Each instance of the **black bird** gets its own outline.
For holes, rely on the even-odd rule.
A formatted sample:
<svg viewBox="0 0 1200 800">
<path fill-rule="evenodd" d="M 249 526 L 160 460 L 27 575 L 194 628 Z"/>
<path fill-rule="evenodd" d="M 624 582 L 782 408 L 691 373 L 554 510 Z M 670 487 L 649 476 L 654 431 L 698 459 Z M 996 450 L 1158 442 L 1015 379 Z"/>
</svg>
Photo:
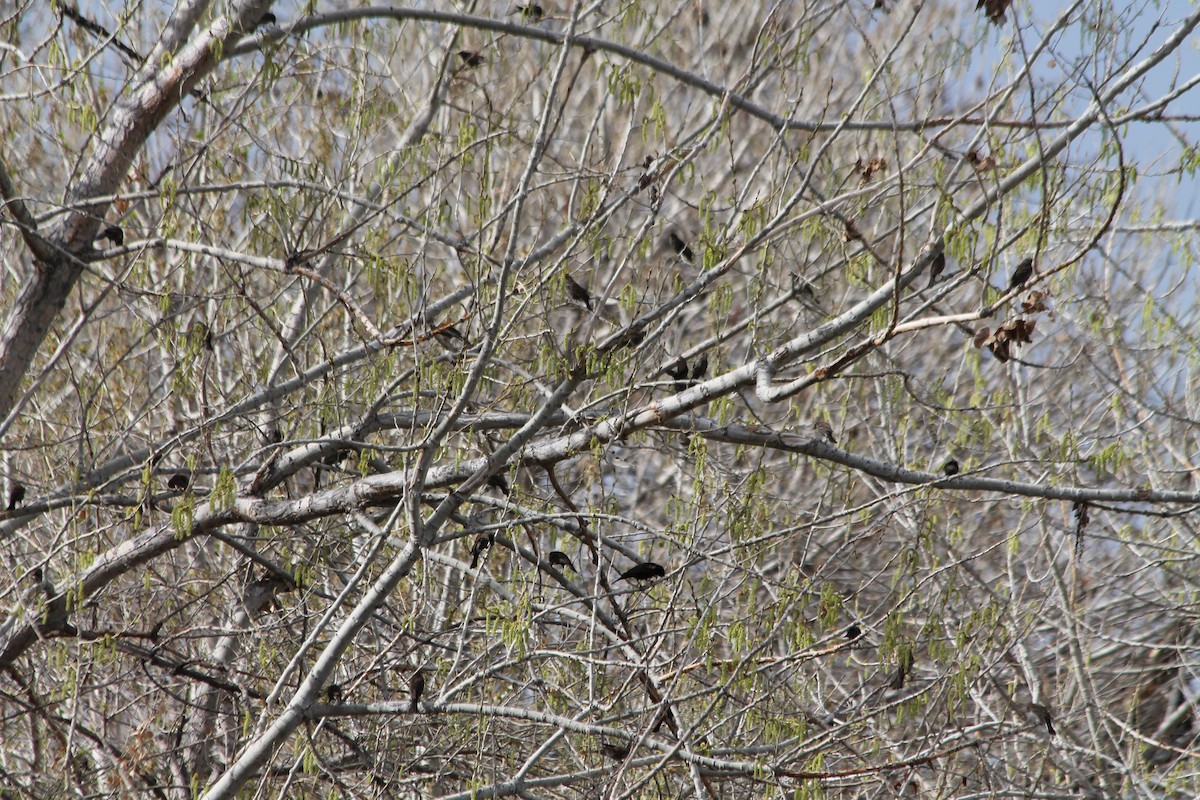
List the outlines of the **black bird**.
<svg viewBox="0 0 1200 800">
<path fill-rule="evenodd" d="M 471 548 L 471 553 L 472 559 L 470 565 L 471 570 L 477 568 L 480 555 L 493 544 L 494 538 L 494 534 L 484 534 L 477 537 Z"/>
<path fill-rule="evenodd" d="M 630 750 L 627 745 L 613 744 L 606 741 L 601 741 L 600 748 L 602 753 L 606 756 L 616 761 L 624 761 L 630 756 Z"/>
<path fill-rule="evenodd" d="M 342 702 L 344 698 L 344 694 L 342 685 L 335 682 L 327 685 L 324 692 L 326 702 L 333 704 L 338 704 Z"/>
<path fill-rule="evenodd" d="M 862 637 L 862 629 L 857 623 L 853 623 L 845 630 L 845 638 L 849 641 L 854 641 Z"/>
<path fill-rule="evenodd" d="M 553 550 L 548 555 L 548 560 L 551 565 L 561 569 L 563 568 L 570 569 L 573 573 L 577 571 L 569 558 L 563 551 Z"/>
<path fill-rule="evenodd" d="M 942 470 L 945 475 L 950 476 L 958 474 L 960 470 L 960 466 L 956 459 L 952 457 L 945 461 L 945 462 L 942 466 Z"/>
<path fill-rule="evenodd" d="M 617 581 L 624 580 L 645 581 L 665 577 L 665 572 L 664 567 L 654 562 L 644 562 L 634 566 L 621 574 Z"/>
<path fill-rule="evenodd" d="M 903 687 L 907 677 L 910 674 L 913 663 L 913 658 L 911 652 L 906 652 L 900 657 L 895 674 L 889 684 L 890 690 L 899 690 Z"/>
<path fill-rule="evenodd" d="M 1030 712 L 1040 721 L 1046 726 L 1048 734 L 1053 738 L 1056 734 L 1050 711 L 1046 706 L 1035 703 L 1030 703 L 1028 707 Z"/>
<path fill-rule="evenodd" d="M 124 241 L 123 229 L 115 225 L 109 225 L 104 229 L 102 233 L 98 238 L 101 239 L 108 239 L 112 242 L 114 246 L 122 246 Z"/>
<path fill-rule="evenodd" d="M 184 491 L 191 485 L 191 476 L 187 473 L 180 472 L 174 474 L 168 481 L 167 488 L 176 491 Z"/>
<path fill-rule="evenodd" d="M 933 258 L 931 262 L 928 282 L 927 287 L 934 285 L 944 270 L 946 265 L 946 260 L 944 250 L 939 250 Z"/>
<path fill-rule="evenodd" d="M 692 263 L 694 258 L 694 252 L 676 231 L 670 231 L 667 235 L 667 243 L 671 250 L 681 257 L 688 263 Z"/>
<path fill-rule="evenodd" d="M 208 350 L 212 350 L 214 341 L 212 332 L 208 325 L 201 321 L 194 321 L 189 327 L 187 334 L 189 344 L 195 346 L 197 350 L 201 347 Z"/>
<path fill-rule="evenodd" d="M 677 360 L 667 367 L 665 371 L 674 381 L 674 388 L 677 393 L 684 391 L 687 387 L 687 380 L 689 373 L 687 362 L 681 355 Z"/>
<path fill-rule="evenodd" d="M 540 4 L 535 3 L 531 3 L 526 6 L 517 6 L 514 13 L 517 13 L 524 17 L 528 17 L 538 21 L 544 17 L 544 10 Z"/>
<path fill-rule="evenodd" d="M 425 678 L 423 670 L 418 669 L 412 676 L 409 683 L 410 695 L 410 713 L 418 713 L 420 700 L 425 688 Z"/>
<path fill-rule="evenodd" d="M 456 53 L 461 60 L 463 65 L 468 68 L 476 68 L 482 65 L 485 60 L 483 56 L 479 51 L 475 51 L 463 49 Z"/>
<path fill-rule="evenodd" d="M 566 282 L 570 298 L 584 305 L 588 310 L 592 310 L 592 297 L 588 289 L 578 283 L 570 274 L 566 274 Z"/>
<path fill-rule="evenodd" d="M 1020 288 L 1032 277 L 1033 269 L 1033 262 L 1031 257 L 1024 257 L 1018 264 L 1011 278 L 1009 286 L 1009 291 Z"/>
<path fill-rule="evenodd" d="M 24 499 L 26 495 L 26 489 L 23 484 L 14 481 L 11 486 L 8 497 L 7 510 L 14 510 Z"/>
<path fill-rule="evenodd" d="M 693 366 L 691 374 L 692 381 L 696 382 L 705 377 L 708 371 L 709 363 L 709 358 L 707 353 L 703 353 L 700 358 Z"/>
<path fill-rule="evenodd" d="M 270 25 L 275 25 L 277 21 L 276 16 L 270 12 L 265 12 L 259 19 L 255 27 L 257 28 Z"/>
<path fill-rule="evenodd" d="M 510 493 L 510 486 L 507 480 L 503 474 L 498 473 L 488 478 L 487 485 L 497 489 L 507 497 Z"/>
</svg>

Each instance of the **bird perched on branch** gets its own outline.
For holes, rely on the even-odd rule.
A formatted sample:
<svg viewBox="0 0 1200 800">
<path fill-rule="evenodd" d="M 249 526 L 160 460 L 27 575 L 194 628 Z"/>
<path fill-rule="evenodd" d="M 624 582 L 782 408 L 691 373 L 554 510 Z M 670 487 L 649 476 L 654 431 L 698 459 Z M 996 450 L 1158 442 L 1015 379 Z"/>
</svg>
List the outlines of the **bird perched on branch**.
<svg viewBox="0 0 1200 800">
<path fill-rule="evenodd" d="M 521 15 L 521 17 L 536 20 L 541 20 L 545 13 L 543 8 L 540 4 L 534 3 L 530 3 L 524 6 L 518 5 L 512 13 Z"/>
<path fill-rule="evenodd" d="M 628 745 L 620 744 L 615 744 L 602 740 L 600 746 L 601 752 L 607 757 L 616 761 L 624 761 L 630 756 L 630 749 Z"/>
<path fill-rule="evenodd" d="M 947 265 L 944 250 L 939 249 L 931 261 L 927 288 L 935 284 Z"/>
<path fill-rule="evenodd" d="M 507 497 L 510 493 L 510 486 L 504 475 L 500 473 L 496 473 L 487 480 L 487 485 L 497 489 Z"/>
<path fill-rule="evenodd" d="M 694 253 L 692 249 L 688 244 L 677 232 L 672 230 L 666 236 L 665 243 L 672 251 L 688 263 L 692 263 L 694 258 Z"/>
<path fill-rule="evenodd" d="M 1031 257 L 1024 257 L 1018 264 L 1011 277 L 1008 289 L 1011 291 L 1019 288 L 1025 285 L 1032 276 L 1033 272 L 1033 262 Z"/>
<path fill-rule="evenodd" d="M 569 297 L 573 300 L 581 304 L 590 311 L 593 308 L 592 303 L 592 297 L 589 291 L 569 274 L 566 274 L 566 283 Z"/>
<path fill-rule="evenodd" d="M 24 499 L 26 495 L 26 489 L 24 485 L 14 480 L 11 485 L 8 497 L 7 510 L 14 510 Z"/>
<path fill-rule="evenodd" d="M 683 356 L 679 356 L 676 361 L 666 367 L 664 371 L 674 382 L 674 389 L 677 393 L 686 390 L 688 385 L 687 380 L 689 373 L 689 368 L 687 363 Z"/>
<path fill-rule="evenodd" d="M 457 54 L 465 68 L 476 68 L 482 65 L 485 60 L 483 56 L 479 51 L 475 51 L 463 49 L 458 51 Z"/>
<path fill-rule="evenodd" d="M 955 458 L 951 457 L 946 460 L 942 466 L 943 473 L 947 476 L 952 476 L 958 474 L 960 470 L 960 465 Z"/>
<path fill-rule="evenodd" d="M 425 689 L 426 681 L 423 669 L 418 669 L 411 677 L 409 682 L 410 698 L 410 713 L 418 713 L 420 700 Z"/>
<path fill-rule="evenodd" d="M 1056 734 L 1050 710 L 1044 705 L 1036 703 L 1029 703 L 1028 710 L 1032 716 L 1045 725 L 1049 736 L 1054 737 Z"/>
<path fill-rule="evenodd" d="M 561 569 L 564 568 L 569 569 L 573 572 L 577 572 L 568 556 L 563 551 L 553 550 L 548 555 L 548 561 L 551 565 Z"/>
<path fill-rule="evenodd" d="M 111 241 L 114 246 L 122 246 L 124 241 L 124 233 L 122 228 L 116 225 L 107 225 L 97 240 L 102 240 L 107 239 Z"/>
<path fill-rule="evenodd" d="M 831 426 L 826 420 L 818 420 L 812 424 L 812 428 L 815 438 L 822 439 L 832 444 L 836 445 L 836 440 Z"/>
<path fill-rule="evenodd" d="M 472 544 L 470 569 L 475 569 L 477 568 L 480 555 L 492 545 L 494 541 L 494 534 L 482 534 L 476 538 L 475 542 Z"/>
<path fill-rule="evenodd" d="M 664 577 L 666 573 L 663 566 L 654 562 L 645 562 L 638 564 L 622 573 L 614 583 L 623 580 L 631 580 L 641 582 Z"/>
</svg>

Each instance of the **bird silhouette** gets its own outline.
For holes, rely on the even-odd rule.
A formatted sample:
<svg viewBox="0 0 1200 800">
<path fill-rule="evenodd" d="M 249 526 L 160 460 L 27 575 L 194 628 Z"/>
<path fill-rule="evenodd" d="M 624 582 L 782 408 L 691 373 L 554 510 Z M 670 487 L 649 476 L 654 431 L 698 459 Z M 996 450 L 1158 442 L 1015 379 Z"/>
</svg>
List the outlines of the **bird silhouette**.
<svg viewBox="0 0 1200 800">
<path fill-rule="evenodd" d="M 1009 291 L 1022 287 L 1032 277 L 1033 269 L 1033 262 L 1031 257 L 1026 257 L 1019 262 L 1012 275 L 1009 285 Z"/>
<path fill-rule="evenodd" d="M 18 482 L 14 481 L 11 486 L 8 497 L 7 510 L 14 510 L 24 499 L 26 495 L 26 489 L 24 485 Z"/>
<path fill-rule="evenodd" d="M 482 65 L 485 60 L 483 56 L 479 51 L 475 51 L 463 49 L 456 53 L 461 60 L 464 67 L 471 68 L 476 68 Z"/>
<path fill-rule="evenodd" d="M 562 568 L 570 569 L 573 573 L 577 571 L 569 558 L 563 551 L 553 550 L 548 555 L 548 560 L 551 565 L 561 569 Z"/>
<path fill-rule="evenodd" d="M 589 291 L 569 274 L 566 274 L 566 281 L 569 297 L 573 300 L 585 306 L 588 310 L 592 310 L 592 297 Z"/>
<path fill-rule="evenodd" d="M 956 459 L 952 457 L 946 460 L 942 466 L 942 470 L 945 475 L 950 476 L 958 474 L 960 470 L 960 466 Z"/>
<path fill-rule="evenodd" d="M 497 489 L 507 497 L 510 493 L 510 486 L 507 480 L 503 474 L 498 473 L 488 478 L 487 485 Z"/>
<path fill-rule="evenodd" d="M 913 661 L 912 653 L 905 651 L 898 661 L 897 668 L 889 684 L 890 690 L 898 690 L 903 688 L 906 679 L 911 672 Z"/>
<path fill-rule="evenodd" d="M 677 393 L 684 391 L 687 387 L 687 380 L 689 373 L 688 365 L 683 356 L 679 356 L 676 361 L 670 365 L 664 370 L 674 381 L 674 389 Z"/>
<path fill-rule="evenodd" d="M 122 228 L 116 225 L 110 225 L 106 227 L 98 238 L 99 240 L 107 239 L 111 241 L 114 246 L 122 246 L 124 241 L 124 234 Z"/>
<path fill-rule="evenodd" d="M 707 353 L 703 353 L 693 366 L 691 373 L 691 378 L 693 382 L 697 382 L 707 375 L 709 364 L 709 358 Z"/>
<path fill-rule="evenodd" d="M 643 562 L 623 572 L 615 582 L 622 580 L 646 581 L 664 577 L 666 573 L 663 566 L 654 562 Z"/>
<path fill-rule="evenodd" d="M 854 641 L 861 638 L 863 632 L 860 626 L 856 623 L 852 623 L 845 631 L 845 638 L 849 641 Z"/>
<path fill-rule="evenodd" d="M 477 537 L 471 548 L 471 558 L 470 569 L 476 569 L 477 567 L 480 555 L 492 545 L 494 540 L 494 534 L 484 534 Z"/>
<path fill-rule="evenodd" d="M 1045 725 L 1048 733 L 1052 738 L 1057 734 L 1053 725 L 1052 716 L 1050 711 L 1046 706 L 1036 703 L 1029 703 L 1028 708 L 1032 715 Z"/>
<path fill-rule="evenodd" d="M 694 253 L 686 241 L 675 231 L 670 231 L 667 235 L 666 242 L 669 248 L 687 262 L 692 263 L 694 258 Z"/>
<path fill-rule="evenodd" d="M 600 745 L 601 752 L 607 757 L 616 761 L 624 761 L 629 757 L 630 751 L 628 745 L 614 744 L 603 740 Z"/>
<path fill-rule="evenodd" d="M 426 681 L 423 670 L 418 669 L 411 677 L 409 682 L 410 696 L 410 713 L 418 713 L 420 700 L 425 688 Z"/>
<path fill-rule="evenodd" d="M 929 277 L 927 287 L 934 285 L 944 270 L 946 265 L 946 260 L 944 250 L 939 250 L 932 259 L 930 266 Z"/>
<path fill-rule="evenodd" d="M 167 488 L 174 491 L 184 491 L 191 485 L 191 477 L 189 473 L 179 472 L 171 476 L 167 484 Z"/>
</svg>

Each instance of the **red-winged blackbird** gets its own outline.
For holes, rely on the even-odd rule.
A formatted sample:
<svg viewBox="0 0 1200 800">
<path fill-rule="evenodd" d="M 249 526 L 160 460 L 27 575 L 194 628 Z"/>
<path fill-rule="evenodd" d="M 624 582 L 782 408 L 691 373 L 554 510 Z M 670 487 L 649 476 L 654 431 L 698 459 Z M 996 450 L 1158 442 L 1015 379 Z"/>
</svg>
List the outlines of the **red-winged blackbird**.
<svg viewBox="0 0 1200 800">
<path fill-rule="evenodd" d="M 277 20 L 276 16 L 272 12 L 267 12 L 261 16 L 256 24 L 255 28 L 276 24 Z"/>
<path fill-rule="evenodd" d="M 1033 263 L 1032 258 L 1026 257 L 1019 262 L 1011 278 L 1009 286 L 1009 291 L 1022 287 L 1031 277 L 1033 272 Z"/>
<path fill-rule="evenodd" d="M 575 280 L 569 273 L 566 277 L 566 282 L 570 298 L 584 305 L 588 310 L 592 310 L 592 297 L 588 289 L 583 286 Z"/>
<path fill-rule="evenodd" d="M 709 363 L 709 358 L 707 353 L 703 353 L 693 366 L 691 374 L 692 381 L 696 382 L 705 377 L 708 371 Z"/>
<path fill-rule="evenodd" d="M 551 565 L 556 567 L 569 569 L 573 572 L 577 572 L 571 561 L 567 555 L 561 551 L 553 550 L 548 555 L 548 560 Z"/>
<path fill-rule="evenodd" d="M 344 695 L 342 685 L 338 683 L 329 683 L 324 690 L 324 695 L 327 702 L 331 704 L 338 704 L 343 701 Z"/>
<path fill-rule="evenodd" d="M 667 243 L 671 250 L 689 263 L 693 262 L 694 256 L 694 252 L 686 242 L 674 231 L 670 231 L 667 235 Z"/>
<path fill-rule="evenodd" d="M 7 510 L 14 510 L 24 499 L 26 495 L 26 488 L 20 483 L 14 481 L 11 486 L 8 497 Z"/>
<path fill-rule="evenodd" d="M 645 562 L 636 565 L 628 570 L 622 573 L 615 583 L 621 580 L 647 581 L 653 579 L 665 577 L 665 570 L 663 566 L 653 562 Z"/>
<path fill-rule="evenodd" d="M 187 473 L 180 472 L 173 475 L 168 481 L 167 488 L 174 491 L 184 491 L 191 485 L 191 476 Z"/>
<path fill-rule="evenodd" d="M 858 639 L 862 636 L 862 629 L 857 623 L 853 623 L 845 630 L 845 638 L 849 641 L 854 641 Z"/>
<path fill-rule="evenodd" d="M 410 695 L 410 713 L 418 713 L 420 700 L 425 688 L 425 678 L 422 670 L 417 670 L 412 676 L 409 683 Z"/>
<path fill-rule="evenodd" d="M 958 474 L 960 470 L 960 466 L 956 459 L 950 457 L 942 466 L 942 470 L 945 475 L 950 476 Z"/>
<path fill-rule="evenodd" d="M 674 388 L 677 393 L 686 390 L 689 371 L 686 360 L 681 356 L 664 370 L 674 381 Z"/>
<path fill-rule="evenodd" d="M 122 246 L 124 241 L 123 229 L 115 225 L 110 225 L 106 227 L 98 238 L 110 240 L 114 246 Z"/>
<path fill-rule="evenodd" d="M 505 495 L 508 496 L 510 493 L 510 486 L 504 475 L 497 473 L 489 478 L 487 481 L 487 485 L 497 489 Z"/>
<path fill-rule="evenodd" d="M 929 277 L 927 287 L 934 285 L 944 270 L 946 265 L 946 260 L 944 250 L 939 250 L 932 259 L 930 266 Z"/>
<path fill-rule="evenodd" d="M 484 62 L 484 57 L 479 51 L 475 51 L 463 49 L 458 51 L 457 54 L 466 68 L 475 68 L 481 66 Z"/>
<path fill-rule="evenodd" d="M 538 21 L 544 17 L 544 10 L 538 3 L 531 3 L 526 6 L 517 6 L 513 13 L 517 13 L 524 17 L 528 17 Z"/>
</svg>

